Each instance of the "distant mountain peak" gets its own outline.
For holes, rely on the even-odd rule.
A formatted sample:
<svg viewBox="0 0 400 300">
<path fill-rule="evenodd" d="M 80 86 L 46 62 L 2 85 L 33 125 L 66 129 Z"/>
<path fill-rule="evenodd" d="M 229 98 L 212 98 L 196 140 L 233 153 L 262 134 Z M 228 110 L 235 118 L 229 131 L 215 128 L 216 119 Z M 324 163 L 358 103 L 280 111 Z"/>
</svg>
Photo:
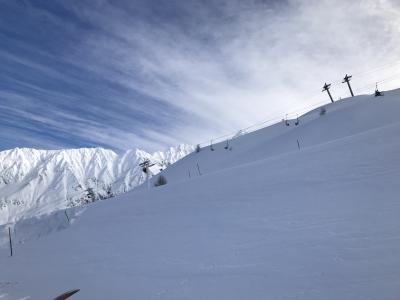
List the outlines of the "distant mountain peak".
<svg viewBox="0 0 400 300">
<path fill-rule="evenodd" d="M 156 164 L 155 172 L 165 168 L 194 150 L 194 146 L 182 144 L 176 147 L 171 147 L 165 151 L 150 153 L 139 149 L 131 150 L 118 154 L 112 150 L 100 148 L 82 148 L 74 149 L 42 150 L 30 148 L 16 148 L 0 152 L 0 224 L 17 221 L 19 219 L 49 213 L 55 210 L 76 206 L 102 199 L 109 198 L 115 195 L 131 190 L 144 182 L 145 178 L 139 165 L 144 159 L 149 159 Z"/>
</svg>

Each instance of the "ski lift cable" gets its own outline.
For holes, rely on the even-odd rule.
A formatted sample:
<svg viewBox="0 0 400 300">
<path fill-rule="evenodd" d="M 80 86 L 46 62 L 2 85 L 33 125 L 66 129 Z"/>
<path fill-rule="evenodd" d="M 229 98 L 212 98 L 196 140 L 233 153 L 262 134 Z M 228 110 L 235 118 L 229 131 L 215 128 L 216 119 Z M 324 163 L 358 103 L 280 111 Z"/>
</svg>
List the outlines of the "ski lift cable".
<svg viewBox="0 0 400 300">
<path fill-rule="evenodd" d="M 379 83 L 393 81 L 395 78 L 396 80 L 399 75 L 400 77 L 400 73 L 396 73 L 398 74 L 395 74 L 386 78 L 382 80 L 376 82 Z"/>
<path fill-rule="evenodd" d="M 372 88 L 374 88 L 376 84 L 376 82 L 372 82 L 374 83 L 370 83 L 366 85 L 359 87 L 355 89 L 355 92 L 359 92 Z"/>
<path fill-rule="evenodd" d="M 258 122 L 246 127 L 239 130 L 233 131 L 229 133 L 213 138 L 213 142 L 220 141 L 223 139 L 227 138 L 231 138 L 235 135 L 240 131 L 247 131 L 253 128 L 262 128 L 261 126 L 263 125 L 270 124 L 272 125 L 278 123 L 282 120 L 282 116 L 278 116 L 259 122 Z M 289 116 L 291 115 L 304 113 L 311 109 L 316 108 L 321 104 L 328 102 L 325 100 L 310 105 L 304 106 L 302 108 L 292 111 L 285 115 Z M 209 144 L 209 140 L 202 141 L 204 142 L 199 143 L 199 145 L 207 145 Z"/>
<path fill-rule="evenodd" d="M 393 78 L 389 80 L 384 81 L 383 83 L 386 83 L 391 82 L 398 79 L 397 77 L 399 76 L 396 76 L 396 78 Z M 380 83 L 382 82 L 377 82 Z M 400 77 L 400 74 L 399 75 Z"/>
<path fill-rule="evenodd" d="M 266 120 L 256 123 L 244 128 L 213 138 L 213 141 L 221 141 L 222 139 L 231 138 L 240 131 L 247 131 L 253 128 L 257 128 L 268 123 L 274 122 L 278 123 L 282 120 L 281 116 L 277 117 L 270 118 Z M 326 100 L 318 102 L 308 105 L 296 110 L 292 111 L 285 115 L 289 116 L 295 114 L 303 114 L 325 103 L 328 104 Z M 389 63 L 381 65 L 368 71 L 363 72 L 353 73 L 353 75 L 367 74 L 376 72 L 376 70 L 379 70 L 392 67 L 395 65 L 400 64 L 400 60 L 393 63 Z M 359 88 L 356 88 L 355 91 L 360 91 L 372 86 L 373 86 L 377 83 L 389 82 L 395 80 L 400 74 L 400 73 L 388 77 L 382 80 L 378 81 L 374 81 L 374 83 L 370 83 Z M 308 99 L 315 99 L 316 97 L 320 97 L 320 93 L 314 94 Z M 208 145 L 209 139 L 198 144 L 200 145 Z M 342 84 L 341 80 L 330 83 L 333 85 Z"/>
<path fill-rule="evenodd" d="M 271 125 L 281 122 L 282 118 L 281 116 L 276 116 L 260 122 L 255 123 L 244 128 L 216 137 L 212 139 L 215 143 L 217 140 L 217 142 L 221 141 L 226 138 L 231 138 L 235 135 L 240 131 L 247 131 L 254 128 L 257 128 L 252 131 L 263 128 L 262 125 L 270 124 Z M 299 114 L 302 114 L 312 110 L 323 104 L 328 104 L 326 100 L 311 104 L 290 112 L 285 115 L 290 116 L 291 116 Z M 200 145 L 208 145 L 210 140 L 206 140 L 200 143 L 198 144 Z"/>
<path fill-rule="evenodd" d="M 379 65 L 376 66 L 367 70 L 353 73 L 352 76 L 362 77 L 372 73 L 376 73 L 383 70 L 393 68 L 400 64 L 400 60 L 395 61 Z M 342 83 L 341 79 L 337 81 L 332 81 L 331 84 L 332 86 L 341 85 Z"/>
<path fill-rule="evenodd" d="M 374 86 L 378 83 L 385 83 L 390 82 L 397 79 L 400 75 L 400 73 L 388 77 L 379 81 L 374 81 L 355 89 L 357 91 L 361 91 L 371 87 L 376 87 Z"/>
<path fill-rule="evenodd" d="M 374 73 L 385 69 L 389 69 L 394 67 L 400 64 L 400 60 L 397 61 L 388 63 L 380 65 L 370 69 L 367 71 L 365 71 L 353 73 L 353 76 L 361 77 L 366 75 L 367 74 Z"/>
<path fill-rule="evenodd" d="M 279 116 L 273 117 L 253 124 L 235 131 L 213 138 L 213 141 L 216 141 L 233 136 L 234 135 L 239 131 L 245 131 L 257 126 L 260 126 L 264 124 L 276 121 L 276 122 L 280 122 L 282 119 L 281 115 Z M 311 109 L 315 108 L 319 105 L 326 103 L 326 99 L 313 104 L 308 105 L 293 111 L 290 111 L 287 115 L 292 116 L 290 115 L 299 114 L 305 112 L 309 109 L 311 108 Z M 316 94 L 313 94 L 312 97 L 308 97 L 306 98 L 315 99 L 317 95 L 318 96 L 320 97 L 320 93 Z M 209 141 L 209 139 L 208 139 L 198 144 L 203 145 L 203 144 L 208 145 Z"/>
<path fill-rule="evenodd" d="M 357 72 L 353 72 L 352 75 L 352 76 L 363 77 L 369 74 L 378 72 L 386 69 L 390 69 L 396 67 L 399 63 L 400 65 L 400 60 L 398 60 L 396 61 L 379 65 L 364 71 Z M 339 81 L 335 81 L 330 84 L 334 85 L 339 85 L 343 83 L 340 79 Z"/>
</svg>

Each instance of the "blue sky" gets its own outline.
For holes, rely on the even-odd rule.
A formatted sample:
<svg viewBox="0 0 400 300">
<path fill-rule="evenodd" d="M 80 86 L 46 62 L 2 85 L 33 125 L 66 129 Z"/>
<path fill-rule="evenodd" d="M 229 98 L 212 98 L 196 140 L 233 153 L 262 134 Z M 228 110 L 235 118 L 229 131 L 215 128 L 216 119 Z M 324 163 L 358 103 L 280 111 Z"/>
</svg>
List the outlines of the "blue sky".
<svg viewBox="0 0 400 300">
<path fill-rule="evenodd" d="M 400 14 L 399 4 L 389 0 L 342 1 L 314 0 L 260 1 L 215 0 L 211 1 L 127 1 L 84 0 L 68 1 L 9 1 L 0 1 L 0 150 L 16 147 L 31 147 L 48 149 L 98 146 L 120 150 L 139 147 L 151 151 L 162 149 L 180 143 L 198 143 L 266 119 L 284 117 L 286 113 L 297 111 L 328 100 L 320 89 L 325 81 L 334 82 L 332 93 L 336 98 L 348 96 L 348 92 L 339 81 L 347 73 L 354 73 L 353 86 L 357 93 L 372 92 L 375 81 L 388 79 L 381 83 L 382 89 L 399 87 Z"/>
</svg>

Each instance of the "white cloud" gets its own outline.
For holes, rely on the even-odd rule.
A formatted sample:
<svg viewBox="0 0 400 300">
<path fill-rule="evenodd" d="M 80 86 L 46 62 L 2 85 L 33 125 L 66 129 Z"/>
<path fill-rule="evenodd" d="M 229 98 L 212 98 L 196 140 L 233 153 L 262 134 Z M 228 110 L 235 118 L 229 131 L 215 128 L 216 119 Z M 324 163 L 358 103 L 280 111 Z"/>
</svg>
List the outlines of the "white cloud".
<svg viewBox="0 0 400 300">
<path fill-rule="evenodd" d="M 306 1 L 292 0 L 283 5 L 262 5 L 254 3 L 240 7 L 237 2 L 228 1 L 217 6 L 223 16 L 217 19 L 206 6 L 198 6 L 196 11 L 189 12 L 196 15 L 197 27 L 191 24 L 190 31 L 171 24 L 150 24 L 141 19 L 132 19 L 128 13 L 106 4 L 100 5 L 96 11 L 83 11 L 83 17 L 88 18 L 108 33 L 103 35 L 91 35 L 82 45 L 80 51 L 92 58 L 93 68 L 100 73 L 112 75 L 111 79 L 183 109 L 189 114 L 199 117 L 202 123 L 192 122 L 185 115 L 179 116 L 183 121 L 179 123 L 182 128 L 175 128 L 169 142 L 183 138 L 192 142 L 239 128 L 272 116 L 284 116 L 286 112 L 296 110 L 327 98 L 320 90 L 324 82 L 340 81 L 345 73 L 362 72 L 383 64 L 398 61 L 400 25 L 400 12 L 393 1 L 342 1 L 314 0 Z M 355 74 L 352 82 L 355 90 L 364 85 L 400 71 L 399 65 L 362 77 Z M 343 84 L 331 87 L 335 98 L 348 96 L 348 92 Z M 196 129 L 199 125 L 205 128 L 200 137 L 187 128 Z M 393 88 L 400 83 L 398 79 L 390 84 L 381 88 Z"/>
<path fill-rule="evenodd" d="M 239 1 L 173 1 L 163 5 L 179 5 L 178 15 L 168 18 L 146 13 L 142 7 L 135 7 L 136 2 L 127 2 L 127 8 L 117 7 L 112 1 L 79 2 L 64 4 L 84 22 L 97 30 L 79 31 L 78 43 L 68 44 L 60 55 L 64 61 L 91 72 L 113 84 L 122 85 L 129 92 L 123 97 L 108 87 L 103 100 L 107 99 L 119 107 L 162 119 L 162 126 L 144 122 L 139 128 L 125 113 L 116 126 L 103 125 L 100 119 L 75 116 L 73 112 L 57 112 L 58 119 L 44 118 L 42 122 L 66 132 L 70 131 L 94 144 L 103 143 L 119 149 L 140 146 L 152 150 L 171 144 L 186 142 L 196 143 L 267 119 L 284 117 L 286 113 L 309 108 L 329 98 L 320 91 L 324 82 L 333 82 L 332 93 L 335 98 L 348 96 L 349 92 L 341 80 L 346 73 L 353 74 L 352 86 L 357 93 L 372 92 L 376 81 L 389 78 L 379 86 L 383 89 L 397 88 L 400 81 L 400 68 L 399 52 L 400 44 L 400 6 L 393 0 L 363 0 L 355 1 L 337 0 Z M 118 120 L 118 110 L 104 110 L 101 105 L 82 103 L 82 107 L 106 118 Z M 73 83 L 77 81 L 82 88 L 85 83 L 79 78 L 66 78 L 46 67 L 20 60 L 24 64 Z M 150 104 L 134 94 L 139 93 L 155 98 L 158 102 Z M 56 97 L 76 97 L 67 92 Z M 60 26 L 74 27 L 62 20 Z M 51 22 L 58 23 L 57 18 L 48 17 Z M 48 95 L 56 91 L 40 91 Z M 85 124 L 77 128 L 74 123 Z"/>
</svg>

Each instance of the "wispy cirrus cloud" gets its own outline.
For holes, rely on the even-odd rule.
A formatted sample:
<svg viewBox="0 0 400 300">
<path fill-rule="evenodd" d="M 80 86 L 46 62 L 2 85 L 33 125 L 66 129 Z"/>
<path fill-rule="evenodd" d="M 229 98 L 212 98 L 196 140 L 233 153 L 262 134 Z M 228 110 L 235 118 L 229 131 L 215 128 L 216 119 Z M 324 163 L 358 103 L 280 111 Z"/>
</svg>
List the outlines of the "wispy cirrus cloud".
<svg viewBox="0 0 400 300">
<path fill-rule="evenodd" d="M 320 88 L 325 81 L 336 82 L 346 73 L 354 72 L 353 87 L 358 92 L 372 92 L 374 82 L 400 73 L 400 65 L 397 55 L 400 45 L 400 10 L 397 3 L 389 0 L 335 1 L 322 0 L 254 1 L 138 1 L 58 1 L 42 6 L 34 2 L 5 4 L 1 14 L 7 14 L 12 21 L 3 18 L 1 47 L 0 102 L 2 148 L 18 146 L 55 147 L 102 146 L 117 149 L 140 147 L 153 150 L 182 142 L 194 143 L 240 128 L 267 118 L 283 116 L 288 112 L 327 100 Z M 338 83 L 331 88 L 335 98 L 349 95 L 346 87 Z M 398 87 L 400 76 L 381 84 L 386 89 Z M 15 15 L 27 14 L 24 24 L 15 21 Z"/>
</svg>

